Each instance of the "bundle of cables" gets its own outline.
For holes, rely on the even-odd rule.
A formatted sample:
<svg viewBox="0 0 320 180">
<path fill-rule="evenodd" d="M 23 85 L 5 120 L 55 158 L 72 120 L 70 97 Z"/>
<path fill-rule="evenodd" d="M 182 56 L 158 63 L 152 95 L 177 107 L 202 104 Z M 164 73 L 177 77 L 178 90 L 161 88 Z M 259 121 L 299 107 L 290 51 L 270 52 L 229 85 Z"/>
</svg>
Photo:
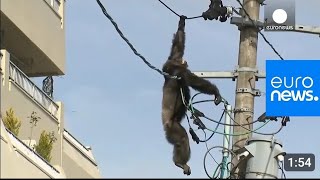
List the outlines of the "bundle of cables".
<svg viewBox="0 0 320 180">
<path fill-rule="evenodd" d="M 210 152 L 212 149 L 219 148 L 223 148 L 224 151 L 229 151 L 232 155 L 236 154 L 231 150 L 225 148 L 221 146 L 215 146 L 209 149 L 207 142 L 216 134 L 227 136 L 238 136 L 245 135 L 250 133 L 254 133 L 264 135 L 274 135 L 278 133 L 282 130 L 285 123 L 282 123 L 280 128 L 276 132 L 270 133 L 263 133 L 258 131 L 268 124 L 271 120 L 264 121 L 262 125 L 255 129 L 251 130 L 245 126 L 251 125 L 262 121 L 259 119 L 255 120 L 251 123 L 241 124 L 235 121 L 231 114 L 227 109 L 228 102 L 223 98 L 224 108 L 219 120 L 215 120 L 206 116 L 203 112 L 194 107 L 193 105 L 208 102 L 212 102 L 215 100 L 208 100 L 194 101 L 195 97 L 203 93 L 198 93 L 193 96 L 188 103 L 186 102 L 181 88 L 181 94 L 183 103 L 187 107 L 188 111 L 191 115 L 189 120 L 188 114 L 186 116 L 188 121 L 189 127 L 189 132 L 193 139 L 198 145 L 200 142 L 205 143 L 207 150 L 205 154 L 203 163 L 204 167 L 206 173 L 209 178 L 214 178 L 214 179 L 219 177 L 220 173 L 219 169 L 225 169 L 228 173 L 232 172 L 229 167 L 231 162 L 227 162 L 226 158 L 221 160 L 223 161 L 220 163 L 217 162 Z M 247 130 L 243 133 L 232 133 L 220 132 L 218 131 L 219 125 L 228 126 L 239 126 Z M 211 176 L 208 172 L 205 163 L 208 153 L 217 165 L 213 175 Z M 193 119 L 193 124 L 203 131 L 205 138 L 201 140 L 191 126 L 190 119 Z M 211 122 L 215 123 L 216 125 L 214 129 L 209 128 L 202 122 L 201 118 L 207 119 Z M 228 115 L 234 124 L 227 124 L 222 122 L 223 115 Z M 208 138 L 205 130 L 212 132 Z M 283 122 L 286 117 L 283 117 Z"/>
</svg>

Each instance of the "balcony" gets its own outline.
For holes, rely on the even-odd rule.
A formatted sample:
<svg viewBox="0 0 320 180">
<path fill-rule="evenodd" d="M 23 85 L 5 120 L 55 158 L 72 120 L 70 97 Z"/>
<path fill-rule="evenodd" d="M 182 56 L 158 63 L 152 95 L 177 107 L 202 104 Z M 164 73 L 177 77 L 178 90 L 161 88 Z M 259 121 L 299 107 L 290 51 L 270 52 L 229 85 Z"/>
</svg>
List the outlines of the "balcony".
<svg viewBox="0 0 320 180">
<path fill-rule="evenodd" d="M 63 136 L 63 161 L 62 166 L 65 171 L 68 178 L 101 178 L 99 170 L 96 162 L 93 156 L 91 149 L 83 145 L 67 131 L 65 130 L 64 129 Z"/>
<path fill-rule="evenodd" d="M 1 166 L 0 178 L 91 178 L 101 178 L 97 164 L 93 156 L 91 149 L 83 145 L 67 131 L 64 130 L 63 105 L 61 102 L 55 102 L 30 80 L 28 76 L 16 65 L 11 60 L 13 55 L 5 50 L 0 50 L 0 77 L 1 95 L 0 99 L 1 107 L 1 114 L 5 117 L 5 111 L 12 107 L 16 116 L 21 122 L 21 128 L 17 137 L 5 128 L 1 118 L 0 117 L 1 133 Z M 52 157 L 51 162 L 47 162 L 25 143 L 37 144 L 42 130 L 49 132 L 53 131 L 57 139 L 53 147 L 51 155 Z M 33 110 L 37 112 L 37 116 L 42 117 L 32 131 L 34 132 L 30 134 L 30 124 L 27 118 Z"/>
<path fill-rule="evenodd" d="M 58 170 L 25 144 L 13 134 L 5 128 L 3 124 L 2 119 L 0 119 L 1 131 L 1 170 L 0 177 L 3 178 L 62 178 L 66 178 L 64 174 Z"/>
<path fill-rule="evenodd" d="M 16 58 L 12 60 L 24 73 L 30 77 L 53 75 L 63 75 L 65 71 L 65 40 L 64 17 L 64 8 L 65 0 L 1 0 L 1 22 L 0 31 L 1 45 L 1 49 L 6 49 L 12 53 L 15 54 Z"/>
<path fill-rule="evenodd" d="M 9 79 L 13 82 L 16 87 L 25 93 L 48 113 L 56 120 L 58 119 L 58 114 L 59 106 L 46 94 L 37 86 L 14 64 L 10 61 L 9 70 Z"/>
<path fill-rule="evenodd" d="M 22 72 L 14 63 L 10 61 L 10 54 L 5 50 L 0 50 L 3 56 L 1 60 L 2 77 L 1 102 L 1 112 L 3 116 L 11 107 L 14 111 L 15 115 L 21 122 L 21 128 L 18 137 L 22 140 L 28 140 L 31 135 L 31 126 L 29 120 L 29 118 L 32 112 L 36 112 L 37 116 L 41 118 L 32 131 L 32 139 L 38 140 L 42 131 L 52 132 L 53 131 L 57 139 L 53 147 L 52 154 L 52 163 L 54 164 L 61 165 L 61 160 L 62 154 L 61 150 L 63 126 L 63 120 L 62 103 L 56 103 L 29 79 L 27 75 Z"/>
</svg>

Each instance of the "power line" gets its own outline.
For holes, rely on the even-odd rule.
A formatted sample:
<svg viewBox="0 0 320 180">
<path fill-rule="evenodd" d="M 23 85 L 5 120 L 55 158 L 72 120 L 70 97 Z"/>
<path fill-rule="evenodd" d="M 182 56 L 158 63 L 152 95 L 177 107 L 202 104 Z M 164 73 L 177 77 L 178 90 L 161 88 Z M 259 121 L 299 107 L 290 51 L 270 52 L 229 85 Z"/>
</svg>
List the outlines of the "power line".
<svg viewBox="0 0 320 180">
<path fill-rule="evenodd" d="M 109 19 L 115 28 L 118 33 L 121 37 L 129 46 L 136 56 L 140 57 L 144 62 L 146 64 L 152 69 L 167 77 L 175 79 L 180 79 L 180 77 L 174 76 L 172 76 L 167 73 L 160 70 L 153 66 L 139 53 L 137 51 L 134 47 L 129 41 L 123 34 L 116 23 L 113 19 L 107 12 L 103 5 L 102 4 L 99 0 L 97 0 L 97 2 L 105 16 Z M 264 39 L 270 46 L 279 57 L 283 60 L 283 59 L 280 54 L 276 51 L 272 45 L 265 37 L 260 31 L 259 27 L 259 32 L 263 37 Z M 179 14 L 174 11 L 164 3 L 160 0 L 157 0 L 160 2 L 166 7 L 173 13 L 178 16 L 180 16 Z M 248 18 L 252 21 L 253 25 L 255 25 L 254 22 L 244 8 L 243 9 L 246 14 L 247 14 Z M 221 124 L 225 125 L 227 124 L 221 123 L 221 118 L 220 121 L 216 122 L 218 125 Z M 192 19 L 201 17 L 203 16 L 196 16 L 198 17 L 186 18 L 188 19 Z M 208 153 L 211 155 L 209 151 L 211 150 L 209 148 L 205 156 L 205 158 Z M 209 139 L 213 136 L 214 132 L 220 134 L 215 130 Z M 237 0 L 240 4 L 243 8 L 243 6 L 239 0 Z M 246 124 L 244 124 L 238 124 L 238 126 L 242 126 Z M 206 138 L 206 133 L 205 135 L 205 140 Z M 224 133 L 219 133 L 222 134 L 226 134 Z M 256 131 L 252 131 L 250 132 L 254 132 Z M 254 124 L 252 123 L 251 123 L 249 124 Z M 279 132 L 281 130 L 280 128 Z M 235 136 L 235 134 L 232 135 Z"/>
<path fill-rule="evenodd" d="M 167 73 L 160 70 L 152 65 L 139 53 L 137 51 L 134 47 L 129 41 L 123 34 L 116 23 L 110 15 L 109 15 L 104 7 L 100 1 L 101 0 L 96 0 L 101 9 L 104 14 L 111 22 L 115 28 L 118 33 L 122 38 L 129 46 L 136 56 L 140 57 L 144 62 L 146 64 L 152 69 L 158 72 L 163 75 L 173 79 L 179 79 L 181 78 L 177 76 L 173 76 Z"/>
<path fill-rule="evenodd" d="M 245 135 L 250 133 L 254 133 L 262 135 L 273 135 L 277 134 L 283 130 L 284 125 L 281 125 L 279 129 L 275 132 L 269 133 L 264 133 L 256 131 L 258 130 L 265 126 L 269 121 L 268 121 L 256 129 L 255 130 L 251 130 L 243 126 L 247 125 L 251 125 L 261 121 L 258 119 L 250 123 L 247 123 L 241 124 L 235 121 L 235 120 L 228 111 L 227 114 L 230 118 L 235 124 L 226 124 L 221 122 L 222 116 L 223 118 L 224 112 L 222 115 L 219 121 L 206 117 L 203 113 L 198 110 L 201 114 L 201 116 L 199 116 L 195 115 L 195 110 L 194 112 L 193 104 L 197 103 L 213 101 L 211 100 L 206 100 L 194 102 L 192 102 L 195 96 L 196 96 L 202 93 L 196 93 L 191 99 L 188 106 L 187 104 L 186 106 L 183 95 L 182 93 L 182 100 L 186 107 L 191 107 L 186 109 L 197 118 L 203 117 L 204 118 L 217 124 L 217 127 L 213 130 L 206 128 L 204 128 L 212 132 L 213 132 L 211 136 L 207 140 L 203 141 L 200 140 L 200 142 L 205 142 L 209 140 L 215 133 L 222 135 L 238 136 Z M 235 134 L 228 134 L 216 131 L 219 125 L 229 126 L 233 126 L 235 127 L 239 126 L 248 131 L 247 133 Z M 226 105 L 224 108 L 224 111 L 226 111 Z M 188 121 L 189 125 L 191 128 L 189 120 L 189 118 Z"/>
<path fill-rule="evenodd" d="M 259 121 L 260 120 L 256 120 L 250 123 L 240 124 L 226 124 L 221 122 L 222 118 L 222 116 L 225 114 L 221 114 L 223 115 L 221 116 L 219 121 L 215 120 L 204 115 L 204 113 L 200 112 L 203 114 L 202 117 L 208 120 L 216 123 L 221 125 L 228 126 L 238 126 L 251 125 Z M 194 109 L 193 105 L 196 104 L 206 102 L 215 101 L 213 100 L 205 100 L 193 102 L 194 98 L 199 95 L 204 93 L 198 93 L 194 95 L 190 100 L 190 102 L 188 106 L 186 107 L 190 107 L 190 110 L 189 110 L 192 114 L 194 113 Z M 224 111 L 226 110 L 226 106 L 224 106 Z M 184 100 L 184 98 L 182 92 L 181 94 Z M 232 116 L 228 113 L 230 117 Z"/>
<path fill-rule="evenodd" d="M 238 125 L 250 132 L 253 133 L 259 134 L 262 135 L 273 135 L 277 134 L 283 129 L 283 125 L 281 125 L 281 126 L 276 132 L 272 133 L 263 133 L 255 131 L 253 131 L 243 126 L 245 125 L 241 124 L 240 124 L 234 120 L 229 112 L 227 112 L 228 115 L 233 122 Z M 255 121 L 260 121 L 258 120 L 257 120 Z"/>
<path fill-rule="evenodd" d="M 173 13 L 178 16 L 181 16 L 173 10 L 162 1 L 161 0 L 157 0 L 162 4 Z"/>
<path fill-rule="evenodd" d="M 177 16 L 181 17 L 180 16 L 182 15 L 180 15 L 172 9 L 162 1 L 161 0 L 157 0 L 162 4 L 173 13 Z M 199 16 L 192 17 L 188 18 L 188 17 L 185 19 L 194 19 L 199 18 L 204 16 L 201 15 Z"/>
<path fill-rule="evenodd" d="M 216 127 L 214 131 L 215 132 L 211 132 L 213 133 L 208 137 L 210 138 L 205 138 L 205 140 L 200 140 L 200 142 L 206 142 L 210 140 L 214 135 L 218 128 L 222 120 L 223 116 L 225 112 L 223 112 L 220 118 L 219 123 L 217 123 Z"/>
<path fill-rule="evenodd" d="M 206 116 L 201 111 L 197 110 L 201 115 L 202 116 L 199 116 L 195 115 L 195 110 L 193 106 L 195 104 L 212 101 L 214 100 L 205 100 L 193 102 L 194 98 L 200 94 L 203 94 L 201 93 L 197 93 L 192 97 L 191 98 L 189 104 L 186 104 L 183 94 L 181 88 L 181 95 L 183 103 L 187 108 L 188 111 L 197 118 L 203 117 L 204 118 L 217 124 L 217 126 L 215 130 L 211 130 L 207 128 L 206 129 L 213 132 L 209 139 L 205 141 L 205 142 L 209 140 L 214 134 L 215 133 L 223 135 L 228 135 L 228 134 L 217 132 L 218 125 L 231 126 L 237 127 L 239 126 L 248 131 L 250 131 L 247 133 L 254 133 L 262 135 L 274 135 L 280 133 L 283 128 L 283 124 L 276 132 L 270 133 L 264 133 L 258 132 L 256 131 L 263 127 L 268 123 L 265 123 L 261 126 L 258 128 L 254 130 L 251 130 L 243 126 L 255 124 L 261 120 L 258 119 L 249 123 L 245 123 L 241 124 L 235 121 L 235 120 L 231 115 L 229 112 L 226 111 L 226 102 L 224 105 L 224 111 L 225 111 L 228 113 L 226 113 L 235 124 L 226 124 L 221 122 L 223 116 L 225 112 L 222 113 L 222 116 L 221 116 L 219 121 L 217 121 Z M 245 134 L 229 134 L 232 136 L 236 136 L 243 135 Z M 190 122 L 189 125 L 190 127 Z"/>
<path fill-rule="evenodd" d="M 258 29 L 258 33 L 262 36 L 264 40 L 272 49 L 278 56 L 281 60 L 285 60 L 283 58 L 274 47 L 267 39 L 263 33 L 262 33 L 260 28 L 255 25 L 257 24 L 255 24 L 253 19 L 250 16 L 246 10 L 243 5 L 240 1 L 241 0 L 236 0 L 240 5 L 243 11 L 255 27 L 256 28 Z"/>
</svg>

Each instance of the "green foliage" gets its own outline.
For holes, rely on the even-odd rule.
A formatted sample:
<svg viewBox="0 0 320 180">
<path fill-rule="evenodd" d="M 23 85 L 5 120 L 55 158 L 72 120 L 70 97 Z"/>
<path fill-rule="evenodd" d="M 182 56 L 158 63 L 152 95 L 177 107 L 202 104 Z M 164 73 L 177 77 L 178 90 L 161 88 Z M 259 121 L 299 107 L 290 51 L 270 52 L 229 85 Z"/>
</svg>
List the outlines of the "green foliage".
<svg viewBox="0 0 320 180">
<path fill-rule="evenodd" d="M 51 152 L 53 147 L 53 143 L 58 139 L 55 136 L 53 131 L 50 133 L 48 133 L 44 130 L 43 130 L 40 136 L 39 142 L 35 146 L 35 151 L 45 159 L 49 162 L 51 161 Z"/>
<path fill-rule="evenodd" d="M 12 108 L 10 108 L 9 111 L 6 111 L 6 117 L 4 117 L 4 121 L 3 119 L 4 124 L 8 130 L 10 130 L 14 135 L 18 136 L 21 125 L 21 121 L 16 117 L 15 116 L 14 112 Z"/>
<path fill-rule="evenodd" d="M 40 136 L 38 143 L 34 146 L 34 150 L 47 161 L 50 162 L 52 157 L 51 158 L 51 153 L 53 146 L 53 145 L 57 139 L 55 136 L 53 131 L 51 132 L 47 132 L 43 130 Z M 18 136 L 20 127 L 21 127 L 21 121 L 16 117 L 12 108 L 10 108 L 9 111 L 6 111 L 6 115 L 3 120 L 4 124 L 8 130 L 10 130 L 14 135 Z M 34 110 L 28 118 L 30 119 L 29 123 L 31 124 L 31 130 L 29 140 L 30 138 L 29 147 L 31 142 L 32 137 L 33 129 L 41 118 L 39 117 L 35 111 Z"/>
</svg>

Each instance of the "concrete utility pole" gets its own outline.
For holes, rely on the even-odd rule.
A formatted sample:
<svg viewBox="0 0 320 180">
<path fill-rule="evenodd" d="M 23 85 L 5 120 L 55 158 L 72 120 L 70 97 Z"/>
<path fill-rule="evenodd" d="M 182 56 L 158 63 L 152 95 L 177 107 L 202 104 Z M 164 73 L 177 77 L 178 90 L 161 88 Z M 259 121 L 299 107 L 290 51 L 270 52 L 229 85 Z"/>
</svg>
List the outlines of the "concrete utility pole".
<svg viewBox="0 0 320 180">
<path fill-rule="evenodd" d="M 238 76 L 236 86 L 236 93 L 234 115 L 235 120 L 236 124 L 247 124 L 253 122 L 254 110 L 254 103 L 255 93 L 252 91 L 255 90 L 256 73 L 255 75 L 257 56 L 258 28 L 252 26 L 239 26 L 240 34 L 239 54 L 238 59 L 238 67 L 239 65 Z M 260 3 L 256 0 L 244 0 L 243 2 L 244 8 L 250 16 L 252 20 L 259 20 Z M 244 146 L 246 142 L 251 135 L 251 133 L 239 136 L 233 136 L 233 151 L 236 151 Z M 232 161 L 234 167 L 238 166 L 239 171 L 235 171 L 235 178 L 244 178 L 246 170 L 246 164 L 242 163 L 238 165 L 239 161 L 235 156 Z M 241 134 L 248 133 L 248 130 L 244 129 L 244 128 L 236 125 L 233 129 L 233 134 Z M 246 125 L 245 128 L 252 130 L 252 125 Z M 248 18 L 243 14 L 245 19 Z"/>
<path fill-rule="evenodd" d="M 255 96 L 260 96 L 261 94 L 259 90 L 255 88 L 255 81 L 261 78 L 266 78 L 266 73 L 258 70 L 256 67 L 257 56 L 258 28 L 263 29 L 266 24 L 262 21 L 259 21 L 259 17 L 260 5 L 262 5 L 264 0 L 243 0 L 244 8 L 254 22 L 255 26 L 253 26 L 252 22 L 243 11 L 242 16 L 244 17 L 231 17 L 230 24 L 238 25 L 240 32 L 240 41 L 239 48 L 238 65 L 234 71 L 217 71 L 213 72 L 207 71 L 198 71 L 193 73 L 200 77 L 205 78 L 230 79 L 234 81 L 237 79 L 236 89 L 235 108 L 233 111 L 235 123 L 233 124 L 247 124 L 253 122 L 254 112 L 254 100 Z M 232 143 L 233 143 L 232 150 L 238 155 L 243 155 L 243 151 L 245 144 L 252 134 L 242 127 L 234 126 L 233 129 L 233 134 L 245 134 L 247 135 L 233 136 Z M 240 161 L 237 157 L 232 157 L 231 177 L 234 178 L 244 178 L 251 175 L 246 174 L 247 162 L 250 168 L 251 164 L 250 160 L 242 157 Z M 290 32 L 295 32 L 320 35 L 320 27 L 313 26 L 295 25 L 294 29 Z M 246 128 L 252 130 L 252 125 L 247 125 Z M 222 173 L 222 179 L 226 175 Z M 234 170 L 233 167 L 237 167 Z M 258 165 L 263 165 L 263 163 Z M 223 168 L 222 172 L 224 172 Z"/>
</svg>

